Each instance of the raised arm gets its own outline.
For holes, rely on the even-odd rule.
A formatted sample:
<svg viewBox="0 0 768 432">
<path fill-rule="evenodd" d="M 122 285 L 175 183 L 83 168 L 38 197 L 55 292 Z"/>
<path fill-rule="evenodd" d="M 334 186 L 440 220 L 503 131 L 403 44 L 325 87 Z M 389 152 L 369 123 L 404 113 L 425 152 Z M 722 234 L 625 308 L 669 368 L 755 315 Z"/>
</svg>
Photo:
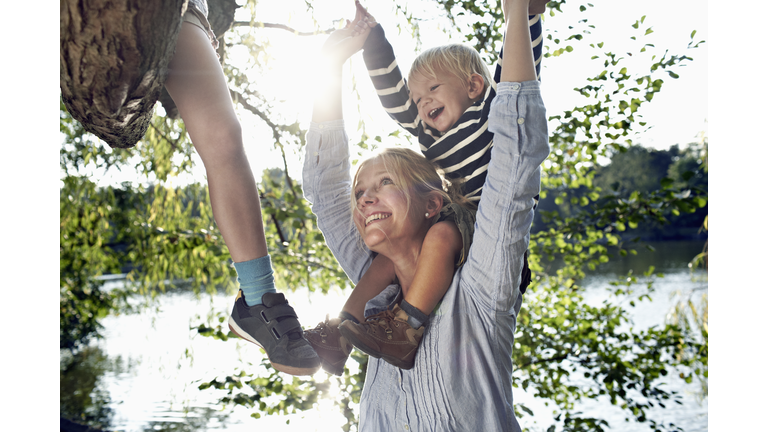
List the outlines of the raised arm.
<svg viewBox="0 0 768 432">
<path fill-rule="evenodd" d="M 494 133 L 494 144 L 486 180 L 479 206 L 473 244 L 463 271 L 464 288 L 473 292 L 480 305 L 496 311 L 510 311 L 518 297 L 522 266 L 523 255 L 528 246 L 534 211 L 534 196 L 540 192 L 540 166 L 549 154 L 546 115 L 534 66 L 529 34 L 519 23 L 527 20 L 528 1 L 522 0 L 510 0 L 508 5 L 507 34 L 504 46 L 505 56 L 502 68 L 502 80 L 492 104 L 488 129 Z"/>
<path fill-rule="evenodd" d="M 413 135 L 418 136 L 419 132 L 419 119 L 417 107 L 412 103 L 406 81 L 403 77 L 391 45 L 385 36 L 384 30 L 380 24 L 376 24 L 372 29 L 363 47 L 363 57 L 371 80 L 381 104 L 389 116 L 399 125 Z"/>
<path fill-rule="evenodd" d="M 402 127 L 415 136 L 419 134 L 419 120 L 417 108 L 411 101 L 408 87 L 397 62 L 393 48 L 386 38 L 385 33 L 380 24 L 376 24 L 372 16 L 367 14 L 369 21 L 361 24 L 358 28 L 368 25 L 374 25 L 363 47 L 363 57 L 373 85 L 383 107 L 389 116 Z M 540 15 L 545 9 L 546 0 L 536 0 L 531 3 L 530 14 L 526 23 L 517 25 L 528 28 L 537 76 L 540 70 L 540 64 L 542 53 L 542 29 Z M 502 66 L 501 62 L 504 54 L 502 49 L 494 74 L 494 82 L 500 82 Z"/>
<path fill-rule="evenodd" d="M 502 61 L 501 82 L 513 81 L 518 82 L 536 80 L 537 76 L 531 43 L 529 41 L 530 33 L 528 27 L 528 18 L 529 0 L 504 0 L 504 9 L 506 33 L 503 49 L 506 54 Z"/>
<path fill-rule="evenodd" d="M 354 23 L 350 23 L 346 28 L 332 33 L 323 47 L 321 65 L 316 75 L 318 79 L 311 124 L 308 132 L 302 183 L 304 194 L 317 218 L 318 226 L 324 234 L 326 243 L 353 283 L 357 283 L 372 259 L 371 252 L 365 248 L 351 219 L 351 185 L 348 138 L 344 129 L 341 98 L 342 66 L 350 56 L 361 49 L 364 35 L 353 36 L 351 29 Z"/>
<path fill-rule="evenodd" d="M 365 22 L 368 15 L 366 10 L 356 2 L 356 13 L 353 22 L 348 20 L 345 28 L 334 31 L 328 38 L 321 49 L 321 57 L 318 66 L 319 70 L 315 73 L 316 83 L 316 91 L 313 108 L 312 121 L 318 123 L 327 121 L 343 119 L 341 95 L 342 66 L 351 56 L 362 49 L 364 43 L 370 32 L 370 27 L 360 24 Z"/>
</svg>

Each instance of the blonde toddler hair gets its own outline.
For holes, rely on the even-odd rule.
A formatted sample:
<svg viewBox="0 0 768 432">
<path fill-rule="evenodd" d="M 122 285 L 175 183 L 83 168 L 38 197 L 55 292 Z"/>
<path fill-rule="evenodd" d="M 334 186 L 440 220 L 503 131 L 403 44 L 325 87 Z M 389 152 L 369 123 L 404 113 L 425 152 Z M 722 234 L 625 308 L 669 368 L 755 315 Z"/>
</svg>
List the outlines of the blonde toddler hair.
<svg viewBox="0 0 768 432">
<path fill-rule="evenodd" d="M 492 80 L 489 70 L 476 50 L 465 45 L 459 44 L 449 44 L 428 49 L 417 56 L 413 63 L 409 72 L 408 79 L 412 80 L 417 73 L 429 78 L 437 78 L 437 72 L 441 70 L 452 74 L 464 81 L 474 73 L 481 75 L 484 81 L 484 91 L 489 86 Z"/>
</svg>

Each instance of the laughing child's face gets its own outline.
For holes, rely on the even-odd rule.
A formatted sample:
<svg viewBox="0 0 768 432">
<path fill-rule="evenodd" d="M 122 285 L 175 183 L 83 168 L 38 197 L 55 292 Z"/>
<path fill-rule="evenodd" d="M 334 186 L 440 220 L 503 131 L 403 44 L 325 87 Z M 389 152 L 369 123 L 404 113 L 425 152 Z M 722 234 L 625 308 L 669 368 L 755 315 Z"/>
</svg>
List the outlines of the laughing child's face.
<svg viewBox="0 0 768 432">
<path fill-rule="evenodd" d="M 484 95 L 484 81 L 478 73 L 464 80 L 451 73 L 438 69 L 432 78 L 419 73 L 412 77 L 409 86 L 412 100 L 417 106 L 420 118 L 428 125 L 441 132 L 446 132 L 454 126 L 464 112 L 476 101 Z"/>
</svg>

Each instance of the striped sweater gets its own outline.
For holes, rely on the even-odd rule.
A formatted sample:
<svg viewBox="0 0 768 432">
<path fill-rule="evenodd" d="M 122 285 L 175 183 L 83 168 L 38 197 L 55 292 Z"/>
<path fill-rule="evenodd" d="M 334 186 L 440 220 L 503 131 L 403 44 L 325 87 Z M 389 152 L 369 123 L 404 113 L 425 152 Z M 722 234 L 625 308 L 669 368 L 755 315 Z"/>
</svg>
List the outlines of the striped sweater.
<svg viewBox="0 0 768 432">
<path fill-rule="evenodd" d="M 423 155 L 442 169 L 446 178 L 453 182 L 463 183 L 463 192 L 471 201 L 479 201 L 482 188 L 485 181 L 493 143 L 493 135 L 488 129 L 488 117 L 492 101 L 496 94 L 496 85 L 500 80 L 502 51 L 493 73 L 494 81 L 486 90 L 485 97 L 466 110 L 459 120 L 449 131 L 442 133 L 421 122 L 416 105 L 411 99 L 407 84 L 400 71 L 391 45 L 386 39 L 382 25 L 377 25 L 371 32 L 365 43 L 363 57 L 370 76 L 379 98 L 388 115 L 411 134 L 417 136 Z M 539 76 L 542 51 L 542 31 L 540 15 L 528 17 L 537 77 Z"/>
</svg>

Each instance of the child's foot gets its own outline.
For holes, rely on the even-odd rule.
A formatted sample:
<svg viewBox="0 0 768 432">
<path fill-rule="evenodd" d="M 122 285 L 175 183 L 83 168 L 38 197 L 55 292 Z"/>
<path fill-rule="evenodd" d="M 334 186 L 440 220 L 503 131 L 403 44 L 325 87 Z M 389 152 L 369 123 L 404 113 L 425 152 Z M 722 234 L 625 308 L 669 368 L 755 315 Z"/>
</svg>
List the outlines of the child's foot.
<svg viewBox="0 0 768 432">
<path fill-rule="evenodd" d="M 397 305 L 393 308 L 367 318 L 364 323 L 356 324 L 348 319 L 339 326 L 340 333 L 349 340 L 355 347 L 369 355 L 377 358 L 381 358 L 391 364 L 403 369 L 413 369 L 416 352 L 425 330 L 424 325 L 415 330 L 407 323 L 408 315 Z"/>
<path fill-rule="evenodd" d="M 304 335 L 319 357 L 321 362 L 322 368 L 329 373 L 339 376 L 343 374 L 345 364 L 353 348 L 346 338 L 341 335 L 338 327 L 341 322 L 341 318 L 336 317 L 331 319 L 327 316 L 325 321 L 321 322 L 313 329 L 304 330 Z"/>
<path fill-rule="evenodd" d="M 310 344 L 304 339 L 302 329 L 295 312 L 281 293 L 267 293 L 262 296 L 263 304 L 250 307 L 246 305 L 243 293 L 239 290 L 229 321 L 230 330 L 238 336 L 263 348 L 266 352 L 273 367 L 279 371 L 293 375 L 312 375 L 320 369 L 320 360 Z"/>
<path fill-rule="evenodd" d="M 529 7 L 529 15 L 535 15 L 543 13 L 546 11 L 546 6 L 549 0 L 530 0 Z"/>
</svg>

